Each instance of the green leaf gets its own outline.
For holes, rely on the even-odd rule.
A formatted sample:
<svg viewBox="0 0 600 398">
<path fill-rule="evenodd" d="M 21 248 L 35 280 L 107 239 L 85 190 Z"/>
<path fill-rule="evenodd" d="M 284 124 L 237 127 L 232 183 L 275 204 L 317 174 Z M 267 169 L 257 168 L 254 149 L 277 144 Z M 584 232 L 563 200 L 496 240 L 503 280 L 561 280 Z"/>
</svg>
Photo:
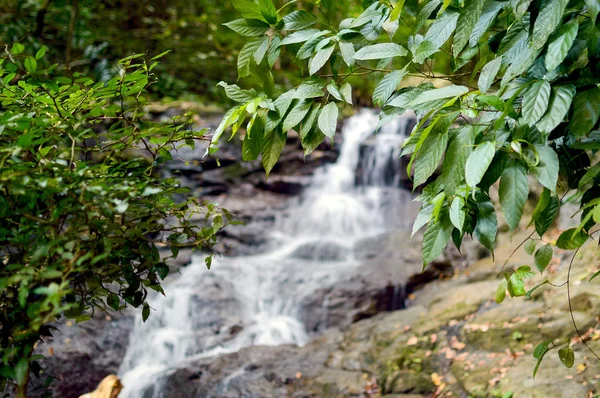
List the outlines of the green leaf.
<svg viewBox="0 0 600 398">
<path fill-rule="evenodd" d="M 536 82 L 527 89 L 523 97 L 523 104 L 522 111 L 524 120 L 528 125 L 533 126 L 544 114 L 548 108 L 550 96 L 551 88 L 550 84 L 544 80 Z"/>
<path fill-rule="evenodd" d="M 264 124 L 262 117 L 257 117 L 252 124 L 251 128 L 245 135 L 242 147 L 242 161 L 251 161 L 257 159 L 261 151 L 263 146 Z"/>
<path fill-rule="evenodd" d="M 331 102 L 324 106 L 318 118 L 318 125 L 323 134 L 333 140 L 337 127 L 338 109 L 335 103 Z"/>
<path fill-rule="evenodd" d="M 438 17 L 435 21 L 429 28 L 423 40 L 433 44 L 434 48 L 437 50 L 447 41 L 454 31 L 456 27 L 459 16 L 460 15 L 456 12 L 448 10 L 443 13 L 441 17 Z"/>
<path fill-rule="evenodd" d="M 280 54 L 281 50 L 281 44 L 282 40 L 279 36 L 276 36 L 272 37 L 271 42 L 268 49 L 267 58 L 268 64 L 271 69 L 272 69 L 276 62 Z"/>
<path fill-rule="evenodd" d="M 507 287 L 507 283 L 506 279 L 503 279 L 499 285 L 496 291 L 495 298 L 496 303 L 499 304 L 503 302 L 505 300 Z"/>
<path fill-rule="evenodd" d="M 144 302 L 142 312 L 142 319 L 144 323 L 148 318 L 150 314 L 150 307 L 148 303 L 146 302 Z"/>
<path fill-rule="evenodd" d="M 263 22 L 268 22 L 264 17 L 258 4 L 254 3 L 253 1 L 247 0 L 232 0 L 234 6 L 240 13 L 244 18 L 257 19 L 265 21 Z"/>
<path fill-rule="evenodd" d="M 327 86 L 327 90 L 333 97 L 339 101 L 343 101 L 342 95 L 341 94 L 335 83 L 336 82 L 332 80 Z"/>
<path fill-rule="evenodd" d="M 594 165 L 589 169 L 587 171 L 583 176 L 579 182 L 579 189 L 582 189 L 587 184 L 593 180 L 599 173 L 600 175 L 600 163 L 597 163 Z"/>
<path fill-rule="evenodd" d="M 589 238 L 588 234 L 582 231 L 577 231 L 577 228 L 572 228 L 563 232 L 559 237 L 556 243 L 556 246 L 562 249 L 569 250 L 573 250 L 577 249 L 583 245 Z"/>
<path fill-rule="evenodd" d="M 310 75 L 313 75 L 321 69 L 327 62 L 329 60 L 335 49 L 335 45 L 331 45 L 318 51 L 313 58 L 309 61 L 309 69 Z"/>
<path fill-rule="evenodd" d="M 304 154 L 305 157 L 311 153 L 321 144 L 325 137 L 316 127 L 310 130 L 302 139 L 302 147 L 305 149 Z"/>
<path fill-rule="evenodd" d="M 446 125 L 445 131 L 432 131 L 424 140 L 420 149 L 416 155 L 414 165 L 414 185 L 417 186 L 425 182 L 436 170 L 445 152 L 448 140 L 448 133 L 447 129 L 448 125 Z"/>
<path fill-rule="evenodd" d="M 312 14 L 303 10 L 298 10 L 300 11 L 295 11 L 287 15 L 283 18 L 284 26 L 283 30 L 299 30 L 308 28 L 316 23 L 316 17 Z"/>
<path fill-rule="evenodd" d="M 510 5 L 514 15 L 517 19 L 521 18 L 526 12 L 532 0 L 510 0 Z"/>
<path fill-rule="evenodd" d="M 241 103 L 245 103 L 254 100 L 257 94 L 254 90 L 242 90 L 239 86 L 235 85 L 230 85 L 226 83 L 221 81 L 216 85 L 224 88 L 227 97 L 234 101 Z"/>
<path fill-rule="evenodd" d="M 541 49 L 546 43 L 549 37 L 559 25 L 561 22 L 568 0 L 548 0 L 542 7 L 535 21 L 531 38 L 533 49 L 536 50 Z"/>
<path fill-rule="evenodd" d="M 469 45 L 472 47 L 476 46 L 478 42 L 489 28 L 495 19 L 497 15 L 502 9 L 504 7 L 504 3 L 499 1 L 491 0 L 487 0 L 484 5 L 480 16 L 474 28 L 471 33 L 469 40 Z"/>
<path fill-rule="evenodd" d="M 295 32 L 287 36 L 282 40 L 281 45 L 286 45 L 300 43 L 307 41 L 308 39 L 312 37 L 316 34 L 320 32 L 319 30 L 315 29 L 306 29 L 308 30 L 303 30 Z"/>
<path fill-rule="evenodd" d="M 245 77 L 250 75 L 252 62 L 255 61 L 255 54 L 263 42 L 263 37 L 258 39 L 254 39 L 246 43 L 240 52 L 238 56 L 238 60 L 237 64 L 238 70 L 238 74 L 239 78 Z"/>
<path fill-rule="evenodd" d="M 557 184 L 559 171 L 559 163 L 558 156 L 552 148 L 544 145 L 536 145 L 536 149 L 538 153 L 540 161 L 534 170 L 536 176 L 538 180 L 544 187 L 548 188 L 551 192 L 555 192 Z"/>
<path fill-rule="evenodd" d="M 319 98 L 323 96 L 324 79 L 316 78 L 310 78 L 302 83 L 293 93 L 292 98 L 297 99 Z"/>
<path fill-rule="evenodd" d="M 511 297 L 518 297 L 523 296 L 526 294 L 524 281 L 515 273 L 513 273 L 508 280 L 508 284 L 507 288 L 509 293 Z"/>
<path fill-rule="evenodd" d="M 339 42 L 340 51 L 342 55 L 342 57 L 344 61 L 348 67 L 353 67 L 355 64 L 355 51 L 354 46 L 352 43 L 344 42 Z"/>
<path fill-rule="evenodd" d="M 350 105 L 353 105 L 352 96 L 352 88 L 350 84 L 351 83 L 344 83 L 340 88 L 340 92 L 344 101 Z"/>
<path fill-rule="evenodd" d="M 414 27 L 414 31 L 417 32 L 423 27 L 429 18 L 433 11 L 437 9 L 441 2 L 440 0 L 432 0 L 424 3 L 423 7 L 418 13 L 416 18 L 416 22 Z"/>
<path fill-rule="evenodd" d="M 545 66 L 548 71 L 552 71 L 562 63 L 566 57 L 577 35 L 578 29 L 578 23 L 577 19 L 573 19 L 559 28 L 559 30 L 554 34 L 549 43 L 545 59 Z"/>
<path fill-rule="evenodd" d="M 376 87 L 373 94 L 373 102 L 374 106 L 383 106 L 387 102 L 390 97 L 395 91 L 397 87 L 408 72 L 406 66 L 401 70 L 395 70 L 391 72 L 383 77 Z"/>
<path fill-rule="evenodd" d="M 426 91 L 419 95 L 413 100 L 409 104 L 410 108 L 420 104 L 437 100 L 458 97 L 468 92 L 469 91 L 468 87 L 454 85 L 450 85 L 445 87 Z"/>
<path fill-rule="evenodd" d="M 37 69 L 37 61 L 32 57 L 27 57 L 24 62 L 24 66 L 26 70 L 30 73 L 35 73 Z"/>
<path fill-rule="evenodd" d="M 422 41 L 414 52 L 413 61 L 418 64 L 423 64 L 426 59 L 437 52 L 437 49 L 434 44 L 428 41 Z"/>
<path fill-rule="evenodd" d="M 302 124 L 300 132 L 301 138 L 303 138 L 312 130 L 314 126 L 321 109 L 321 103 L 314 103 L 308 115 Z"/>
<path fill-rule="evenodd" d="M 412 232 L 411 237 L 415 235 L 415 233 L 419 230 L 431 220 L 434 208 L 434 205 L 428 205 L 421 208 L 413 224 Z"/>
<path fill-rule="evenodd" d="M 298 103 L 288 114 L 284 120 L 283 125 L 283 131 L 286 132 L 297 126 L 301 122 L 311 109 L 312 102 L 307 100 L 303 100 Z"/>
<path fill-rule="evenodd" d="M 499 195 L 501 208 L 510 229 L 513 230 L 518 226 L 523 213 L 525 204 L 528 196 L 529 190 L 526 168 L 519 161 L 512 161 L 505 169 L 500 180 Z"/>
<path fill-rule="evenodd" d="M 12 47 L 11 52 L 12 55 L 17 55 L 22 53 L 25 49 L 24 45 L 20 43 L 16 42 L 15 42 Z"/>
<path fill-rule="evenodd" d="M 527 254 L 532 255 L 534 252 L 536 248 L 536 241 L 534 240 L 528 240 L 524 247 L 525 250 Z"/>
<path fill-rule="evenodd" d="M 473 234 L 478 241 L 489 250 L 493 252 L 497 233 L 497 219 L 495 210 L 491 201 L 486 201 L 477 203 L 478 209 L 477 219 L 475 229 Z"/>
<path fill-rule="evenodd" d="M 256 36 L 262 36 L 271 28 L 268 24 L 259 20 L 253 19 L 239 19 L 223 24 L 237 33 L 243 36 L 249 37 Z"/>
<path fill-rule="evenodd" d="M 595 126 L 600 116 L 600 88 L 596 87 L 579 93 L 575 96 L 573 107 L 574 111 L 569 126 L 569 130 L 577 137 L 581 137 L 589 133 L 591 129 Z"/>
<path fill-rule="evenodd" d="M 275 24 L 278 19 L 277 10 L 274 5 L 272 0 L 258 0 L 259 8 L 261 13 L 268 23 Z"/>
<path fill-rule="evenodd" d="M 423 247 L 422 251 L 423 255 L 423 261 L 424 267 L 428 264 L 436 259 L 440 255 L 446 247 L 450 239 L 452 230 L 453 227 L 446 214 L 442 214 L 437 222 L 430 222 L 423 236 Z"/>
<path fill-rule="evenodd" d="M 534 219 L 536 231 L 541 238 L 552 224 L 558 215 L 560 200 L 555 196 L 551 196 L 548 204 L 541 212 L 540 210 L 539 216 Z"/>
<path fill-rule="evenodd" d="M 45 46 L 43 46 L 37 51 L 35 56 L 36 60 L 38 60 L 44 57 L 46 53 L 47 47 Z"/>
<path fill-rule="evenodd" d="M 362 48 L 354 54 L 354 59 L 359 60 L 374 60 L 397 57 L 405 56 L 408 52 L 405 48 L 395 43 L 381 43 L 379 44 L 369 45 Z"/>
<path fill-rule="evenodd" d="M 276 129 L 265 135 L 263 142 L 263 146 L 262 150 L 263 156 L 262 161 L 267 177 L 268 177 L 275 164 L 276 164 L 280 156 L 286 141 L 287 137 L 287 132 L 284 132 L 280 129 Z"/>
<path fill-rule="evenodd" d="M 501 87 L 504 87 L 516 77 L 528 70 L 534 62 L 540 51 L 535 49 L 529 45 L 529 41 L 523 40 L 517 43 L 514 48 L 514 58 L 507 53 L 504 55 L 503 59 L 513 60 L 504 74 L 501 83 Z"/>
<path fill-rule="evenodd" d="M 262 61 L 267 53 L 269 45 L 269 37 L 265 36 L 265 38 L 264 36 L 260 45 L 257 49 L 254 54 L 254 58 L 257 65 L 259 65 Z"/>
<path fill-rule="evenodd" d="M 596 0 L 585 0 L 586 7 L 593 23 L 595 22 L 600 11 L 600 1 Z"/>
<path fill-rule="evenodd" d="M 481 15 L 485 0 L 473 0 L 467 2 L 465 7 L 461 10 L 453 40 L 453 55 L 456 59 L 468 42 L 471 34 L 475 26 Z"/>
<path fill-rule="evenodd" d="M 502 57 L 500 56 L 489 62 L 482 68 L 480 76 L 479 75 L 478 86 L 479 90 L 483 93 L 487 92 L 493 83 L 500 69 L 502 62 Z"/>
<path fill-rule="evenodd" d="M 574 85 L 567 85 L 563 86 L 556 86 L 552 87 L 552 93 L 546 114 L 542 117 L 536 125 L 536 128 L 543 133 L 550 133 L 563 121 L 569 110 L 576 90 Z"/>
<path fill-rule="evenodd" d="M 536 251 L 534 258 L 536 267 L 542 274 L 549 264 L 553 256 L 553 252 L 552 248 L 550 244 L 546 244 Z"/>
<path fill-rule="evenodd" d="M 441 181 L 447 193 L 453 194 L 461 184 L 465 176 L 465 164 L 473 149 L 474 141 L 474 137 L 473 126 L 468 125 L 463 127 L 455 133 L 451 139 L 446 153 L 444 158 L 441 177 Z"/>
<path fill-rule="evenodd" d="M 563 364 L 564 366 L 568 368 L 572 368 L 573 367 L 575 358 L 573 349 L 570 347 L 565 347 L 558 350 L 558 355 L 560 360 Z"/>
<path fill-rule="evenodd" d="M 596 223 L 600 223 L 600 204 L 595 206 L 593 215 L 593 219 Z"/>
<path fill-rule="evenodd" d="M 481 180 L 486 171 L 490 165 L 495 153 L 495 143 L 487 141 L 479 145 L 471 154 L 467 160 L 465 168 L 465 175 L 467 184 L 471 187 L 475 187 Z"/>
<path fill-rule="evenodd" d="M 393 22 L 398 20 L 401 14 L 405 0 L 400 0 L 395 3 L 396 4 L 391 3 L 393 4 L 393 9 L 390 15 L 390 21 Z"/>
<path fill-rule="evenodd" d="M 549 350 L 549 345 L 553 342 L 550 340 L 546 340 L 536 346 L 533 356 L 537 359 L 537 362 L 533 371 L 533 378 L 535 379 L 536 374 L 543 359 L 546 354 Z"/>
<path fill-rule="evenodd" d="M 463 230 L 464 223 L 465 221 L 466 213 L 464 209 L 464 200 L 461 196 L 456 196 L 453 200 L 450 209 L 450 219 L 455 228 L 457 228 L 461 233 Z"/>
<path fill-rule="evenodd" d="M 119 297 L 115 294 L 114 293 L 110 293 L 107 297 L 106 301 L 107 303 L 113 310 L 118 311 L 120 306 L 120 301 Z"/>
</svg>

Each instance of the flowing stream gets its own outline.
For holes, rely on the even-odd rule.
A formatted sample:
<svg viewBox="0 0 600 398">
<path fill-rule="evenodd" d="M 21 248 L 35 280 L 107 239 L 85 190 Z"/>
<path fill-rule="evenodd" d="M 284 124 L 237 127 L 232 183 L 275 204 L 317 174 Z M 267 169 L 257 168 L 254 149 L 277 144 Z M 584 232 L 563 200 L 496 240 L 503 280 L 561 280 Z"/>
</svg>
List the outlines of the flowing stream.
<svg viewBox="0 0 600 398">
<path fill-rule="evenodd" d="M 291 200 L 286 210 L 277 215 L 274 231 L 270 232 L 271 249 L 259 255 L 215 258 L 210 271 L 206 270 L 203 258 L 197 257 L 172 281 L 165 286 L 166 297 L 158 296 L 149 301 L 155 310 L 145 324 L 137 319 L 120 372 L 125 388 L 120 396 L 124 398 L 160 398 L 169 396 L 162 388 L 165 376 L 192 359 L 237 351 L 245 347 L 255 345 L 306 344 L 310 337 L 300 317 L 300 302 L 317 289 L 330 285 L 359 263 L 354 257 L 354 248 L 357 242 L 395 228 L 407 227 L 412 217 L 404 212 L 413 197 L 409 192 L 399 188 L 402 168 L 398 159 L 399 149 L 413 122 L 410 116 L 397 117 L 374 135 L 379 116 L 371 110 L 364 110 L 346 121 L 343 131 L 343 142 L 338 160 L 317 170 L 307 188 L 299 198 Z M 228 321 L 214 322 L 215 317 L 227 313 Z"/>
</svg>

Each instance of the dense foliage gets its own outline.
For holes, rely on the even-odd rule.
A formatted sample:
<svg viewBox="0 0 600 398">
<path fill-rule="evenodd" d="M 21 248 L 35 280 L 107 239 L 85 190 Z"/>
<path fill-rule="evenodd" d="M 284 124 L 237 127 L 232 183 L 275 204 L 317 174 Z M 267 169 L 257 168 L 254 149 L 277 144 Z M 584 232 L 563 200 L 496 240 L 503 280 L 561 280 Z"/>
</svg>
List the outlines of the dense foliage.
<svg viewBox="0 0 600 398">
<path fill-rule="evenodd" d="M 231 126 L 233 135 L 248 121 L 243 146 L 243 160 L 254 160 L 260 155 L 267 175 L 277 161 L 290 129 L 298 130 L 306 154 L 335 134 L 340 108 L 354 103 L 349 77 L 372 75 L 379 79 L 373 94 L 373 103 L 381 107 L 380 125 L 409 109 L 415 112 L 419 121 L 402 148 L 403 155 L 410 156 L 409 172 L 414 171 L 414 186 L 422 186 L 422 207 L 413 229 L 425 228 L 423 243 L 424 266 L 437 258 L 451 241 L 460 249 L 464 235 L 471 235 L 493 253 L 498 227 L 497 212 L 490 193 L 499 179 L 497 192 L 502 213 L 511 231 L 520 225 L 533 176 L 543 189 L 531 221 L 539 238 L 526 244 L 538 271 L 543 274 L 556 249 L 577 250 L 595 233 L 593 226 L 600 221 L 600 168 L 597 152 L 600 147 L 600 29 L 598 18 L 600 3 L 596 0 L 438 0 L 414 2 L 399 0 L 362 1 L 366 9 L 359 15 L 336 22 L 325 17 L 333 1 L 318 0 L 311 2 L 322 14 L 307 12 L 294 0 L 279 9 L 269 0 L 233 0 L 241 17 L 226 24 L 228 28 L 248 38 L 238 57 L 238 77 L 260 76 L 263 84 L 247 89 L 221 82 L 228 97 L 239 104 L 226 114 L 213 139 L 211 148 L 215 151 L 225 129 Z M 274 83 L 279 75 L 272 70 L 280 57 L 290 57 L 305 65 L 303 83 L 290 90 L 278 93 Z M 504 301 L 507 290 L 511 297 L 527 295 L 524 280 L 534 275 L 529 265 L 506 271 L 497 293 L 497 302 Z M 556 241 L 546 235 L 566 201 L 581 204 L 580 226 L 562 232 Z M 566 339 L 558 353 L 565 366 L 573 366 L 573 352 Z M 534 351 L 538 363 L 556 344 L 546 340 Z M 536 241 L 544 242 L 536 251 Z M 408 29 L 410 34 L 397 34 Z"/>
<path fill-rule="evenodd" d="M 200 203 L 179 186 L 178 178 L 163 178 L 156 169 L 171 158 L 170 149 L 183 145 L 194 145 L 197 140 L 203 140 L 205 131 L 192 131 L 182 119 L 165 126 L 144 119 L 144 91 L 156 80 L 152 72 L 157 62 L 138 55 L 125 58 L 119 63 L 120 73 L 107 81 L 98 83 L 77 74 L 61 73 L 56 66 L 45 63 L 45 46 L 34 55 L 28 54 L 23 44 L 15 43 L 0 59 L 0 384 L 17 383 L 19 397 L 25 396 L 30 370 L 36 373 L 40 370 L 34 348 L 43 336 L 51 335 L 51 323 L 62 316 L 80 321 L 90 319 L 95 308 L 119 310 L 128 305 L 141 308 L 144 321 L 151 311 L 146 299 L 149 289 L 162 293 L 161 282 L 169 273 L 168 258 L 176 257 L 181 246 L 210 250 L 215 240 L 215 235 L 229 220 L 229 214 L 210 205 Z M 159 247 L 171 246 L 171 255 L 160 255 Z"/>
</svg>

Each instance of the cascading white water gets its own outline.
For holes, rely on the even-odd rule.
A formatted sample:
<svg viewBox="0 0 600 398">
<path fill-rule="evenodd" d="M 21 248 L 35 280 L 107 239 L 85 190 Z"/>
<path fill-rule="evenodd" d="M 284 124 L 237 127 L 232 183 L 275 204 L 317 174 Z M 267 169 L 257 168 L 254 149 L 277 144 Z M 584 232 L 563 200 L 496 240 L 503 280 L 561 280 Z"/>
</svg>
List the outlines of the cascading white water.
<svg viewBox="0 0 600 398">
<path fill-rule="evenodd" d="M 158 296 L 150 301 L 155 311 L 145 324 L 137 319 L 120 373 L 125 386 L 121 398 L 156 398 L 169 396 L 162 391 L 163 378 L 191 359 L 232 352 L 251 345 L 305 344 L 310 339 L 299 316 L 300 302 L 318 288 L 331 285 L 358 262 L 352 257 L 356 241 L 411 223 L 410 217 L 400 212 L 413 197 L 409 192 L 398 189 L 400 165 L 397 161 L 400 147 L 413 118 L 409 116 L 399 117 L 383 127 L 377 135 L 373 135 L 379 117 L 372 110 L 364 110 L 347 120 L 343 130 L 343 142 L 337 162 L 318 169 L 305 193 L 278 216 L 273 234 L 277 249 L 259 255 L 216 258 L 211 271 L 207 271 L 202 258 L 195 258 L 177 279 L 165 285 L 166 297 Z M 227 313 L 227 321 L 215 321 L 221 313 Z"/>
</svg>

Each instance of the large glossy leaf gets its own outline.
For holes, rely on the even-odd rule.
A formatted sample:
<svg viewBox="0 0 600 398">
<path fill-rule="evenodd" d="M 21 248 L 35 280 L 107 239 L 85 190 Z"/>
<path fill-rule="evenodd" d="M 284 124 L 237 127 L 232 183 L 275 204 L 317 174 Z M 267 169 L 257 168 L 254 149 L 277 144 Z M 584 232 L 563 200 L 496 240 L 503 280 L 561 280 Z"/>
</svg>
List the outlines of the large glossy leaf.
<svg viewBox="0 0 600 398">
<path fill-rule="evenodd" d="M 485 0 L 470 0 L 472 1 L 467 1 L 465 7 L 461 10 L 459 19 L 458 20 L 453 40 L 453 54 L 455 59 L 465 47 L 474 28 L 481 15 Z"/>
<path fill-rule="evenodd" d="M 548 0 L 542 7 L 535 21 L 532 36 L 532 45 L 535 50 L 541 49 L 546 43 L 549 37 L 560 24 L 567 4 L 569 0 Z"/>
<path fill-rule="evenodd" d="M 453 227 L 446 212 L 444 212 L 439 218 L 437 222 L 430 222 L 423 236 L 423 262 L 425 266 L 436 259 L 443 251 L 447 245 L 450 239 Z"/>
<path fill-rule="evenodd" d="M 481 144 L 473 151 L 467 160 L 465 168 L 465 175 L 467 184 L 472 187 L 476 186 L 481 180 L 494 157 L 495 151 L 495 143 L 487 141 Z"/>
<path fill-rule="evenodd" d="M 413 100 L 409 104 L 410 108 L 420 104 L 437 100 L 457 97 L 462 95 L 468 92 L 470 90 L 464 86 L 451 85 L 445 87 L 426 91 L 419 95 Z"/>
<path fill-rule="evenodd" d="M 559 28 L 550 40 L 547 50 L 545 60 L 545 66 L 548 71 L 552 71 L 562 63 L 566 57 L 577 35 L 578 29 L 578 23 L 577 19 L 573 19 Z"/>
<path fill-rule="evenodd" d="M 425 182 L 436 170 L 445 152 L 448 140 L 448 133 L 446 127 L 446 131 L 434 131 L 427 136 L 422 145 L 415 159 L 414 166 L 414 185 L 417 186 Z"/>
<path fill-rule="evenodd" d="M 312 101 L 308 100 L 302 100 L 290 111 L 286 117 L 283 122 L 283 131 L 286 132 L 297 126 L 304 118 L 310 110 L 312 105 Z"/>
<path fill-rule="evenodd" d="M 300 11 L 295 11 L 287 15 L 283 18 L 284 26 L 284 30 L 299 30 L 308 28 L 316 23 L 316 17 L 312 14 L 308 12 L 303 10 L 298 10 Z"/>
<path fill-rule="evenodd" d="M 338 109 L 335 103 L 331 102 L 324 106 L 318 118 L 318 125 L 321 131 L 328 137 L 332 140 L 335 134 L 337 126 L 338 113 Z"/>
<path fill-rule="evenodd" d="M 552 87 L 552 92 L 548 108 L 546 112 L 536 125 L 536 128 L 540 131 L 546 133 L 550 133 L 563 121 L 569 110 L 576 90 L 574 85 L 566 85 L 564 86 L 556 86 Z"/>
<path fill-rule="evenodd" d="M 451 194 L 455 192 L 457 188 L 461 185 L 465 176 L 465 169 L 464 165 L 473 149 L 474 139 L 474 132 L 472 126 L 468 125 L 463 127 L 457 132 L 453 136 L 448 147 L 444 160 L 442 170 L 441 181 L 447 193 Z"/>
<path fill-rule="evenodd" d="M 335 48 L 335 45 L 331 45 L 318 51 L 313 58 L 309 61 L 309 71 L 311 75 L 312 75 L 319 71 L 325 64 L 330 58 Z"/>
<path fill-rule="evenodd" d="M 245 135 L 242 147 L 242 160 L 247 161 L 251 161 L 257 159 L 258 155 L 261 153 L 263 145 L 264 123 L 262 117 L 256 117 L 252 126 L 250 130 Z"/>
<path fill-rule="evenodd" d="M 499 195 L 501 208 L 508 225 L 512 231 L 518 226 L 524 210 L 525 203 L 526 203 L 529 191 L 526 168 L 519 161 L 513 161 L 507 165 L 500 179 Z"/>
<path fill-rule="evenodd" d="M 573 108 L 573 115 L 569 127 L 570 130 L 574 136 L 579 137 L 587 135 L 597 122 L 600 116 L 600 88 L 596 87 L 576 94 L 574 101 Z"/>
<path fill-rule="evenodd" d="M 527 89 L 523 97 L 523 103 L 522 112 L 525 122 L 531 126 L 535 124 L 544 114 L 548 108 L 550 98 L 551 88 L 550 84 L 544 80 L 536 82 Z"/>
<path fill-rule="evenodd" d="M 240 35 L 249 37 L 254 36 L 263 36 L 270 27 L 268 24 L 262 21 L 253 19 L 239 19 L 223 24 Z"/>
<path fill-rule="evenodd" d="M 559 163 L 558 156 L 554 150 L 548 146 L 538 145 L 536 148 L 540 159 L 539 164 L 533 169 L 538 180 L 544 187 L 548 188 L 551 192 L 555 192 L 557 184 L 559 171 Z"/>
<path fill-rule="evenodd" d="M 262 152 L 263 154 L 262 161 L 267 177 L 277 162 L 280 156 L 286 141 L 287 137 L 287 132 L 284 132 L 280 129 L 276 129 L 265 135 L 263 139 L 263 145 Z"/>
<path fill-rule="evenodd" d="M 376 106 L 383 106 L 394 92 L 404 77 L 408 72 L 406 67 L 401 70 L 395 70 L 389 73 L 383 77 L 376 87 L 373 94 L 373 104 Z"/>
<path fill-rule="evenodd" d="M 254 39 L 246 43 L 240 52 L 238 56 L 238 60 L 237 64 L 238 70 L 238 75 L 240 78 L 245 77 L 250 75 L 251 71 L 251 66 L 254 61 L 255 63 L 255 53 L 263 43 L 263 38 L 257 38 L 259 39 Z"/>
<path fill-rule="evenodd" d="M 487 63 L 482 69 L 479 77 L 478 84 L 478 88 L 482 93 L 486 93 L 489 89 L 493 83 L 500 69 L 502 62 L 502 57 L 498 57 L 493 60 Z"/>
<path fill-rule="evenodd" d="M 492 0 L 487 0 L 483 6 L 482 12 L 480 17 L 471 33 L 469 40 L 469 46 L 474 47 L 484 34 L 489 28 L 495 19 L 498 14 L 504 6 L 503 2 Z"/>
<path fill-rule="evenodd" d="M 362 48 L 354 54 L 354 59 L 359 60 L 374 60 L 397 57 L 406 55 L 408 53 L 405 48 L 395 43 L 381 43 L 379 44 L 369 45 Z"/>
<path fill-rule="evenodd" d="M 456 27 L 459 15 L 457 12 L 447 10 L 439 17 L 435 21 L 429 28 L 423 40 L 430 42 L 437 51 L 448 39 L 454 31 Z"/>
</svg>

